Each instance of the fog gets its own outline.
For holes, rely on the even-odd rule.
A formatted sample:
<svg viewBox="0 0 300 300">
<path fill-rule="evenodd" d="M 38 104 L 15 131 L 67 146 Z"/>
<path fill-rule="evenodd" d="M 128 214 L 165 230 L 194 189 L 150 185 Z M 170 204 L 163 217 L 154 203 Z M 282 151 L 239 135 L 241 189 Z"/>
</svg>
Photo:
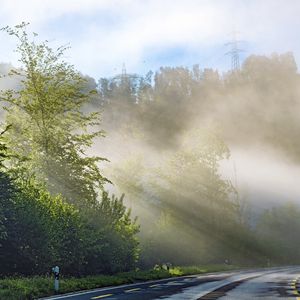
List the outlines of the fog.
<svg viewBox="0 0 300 300">
<path fill-rule="evenodd" d="M 110 1 L 84 0 L 52 2 L 31 0 L 17 5 L 7 0 L 2 1 L 3 26 L 1 30 L 3 37 L 0 67 L 0 168 L 0 276 L 49 275 L 50 266 L 59 266 L 63 276 L 110 275 L 131 272 L 120 276 L 121 280 L 175 275 L 182 270 L 218 270 L 299 265 L 300 229 L 300 117 L 300 48 L 297 42 L 300 2 L 279 0 L 225 1 L 190 0 Z M 176 267 L 163 271 L 170 264 Z"/>
<path fill-rule="evenodd" d="M 225 161 L 221 167 L 225 178 L 229 178 L 233 182 L 237 181 L 237 187 L 241 194 L 245 194 L 248 201 L 258 209 L 266 208 L 271 206 L 283 204 L 281 202 L 292 201 L 299 203 L 300 197 L 300 188 L 298 182 L 298 177 L 300 173 L 300 166 L 286 161 L 283 156 L 277 155 L 268 147 L 258 149 L 240 148 L 233 148 L 231 150 L 231 158 L 229 161 Z"/>
<path fill-rule="evenodd" d="M 118 195 L 125 194 L 125 202 L 133 217 L 137 217 L 141 226 L 140 238 L 142 249 L 142 265 L 150 266 L 157 262 L 170 261 L 180 264 L 221 262 L 231 256 L 237 263 L 254 261 L 262 263 L 279 250 L 274 248 L 270 253 L 260 244 L 264 233 L 268 225 L 264 210 L 294 202 L 298 208 L 300 196 L 298 177 L 300 170 L 300 143 L 298 137 L 300 126 L 298 111 L 300 104 L 300 79 L 292 52 L 267 56 L 249 56 L 239 70 L 222 73 L 212 69 L 201 69 L 198 64 L 191 68 L 181 67 L 171 68 L 167 67 L 142 75 L 122 73 L 111 78 L 94 79 L 86 75 L 88 89 L 97 89 L 91 100 L 90 105 L 82 108 L 86 112 L 101 111 L 101 127 L 106 133 L 106 137 L 97 139 L 87 154 L 105 157 L 110 161 L 100 164 L 102 172 L 113 183 L 104 185 L 108 191 Z"/>
<path fill-rule="evenodd" d="M 222 73 L 212 69 L 202 69 L 197 65 L 190 69 L 185 67 L 169 68 L 162 68 L 153 75 L 137 78 L 130 74 L 100 80 L 98 88 L 103 116 L 102 126 L 107 133 L 107 137 L 97 142 L 93 151 L 104 154 L 111 162 L 105 166 L 104 173 L 115 184 L 108 189 L 116 193 L 125 193 L 126 204 L 131 207 L 133 215 L 138 216 L 140 221 L 142 239 L 158 241 L 166 259 L 189 263 L 200 258 L 189 252 L 173 254 L 176 245 L 181 249 L 192 240 L 185 235 L 191 236 L 196 250 L 203 255 L 203 243 L 210 249 L 214 246 L 218 251 L 214 255 L 214 261 L 223 252 L 237 250 L 225 248 L 233 241 L 226 240 L 226 236 L 233 234 L 235 240 L 248 239 L 245 233 L 234 233 L 233 224 L 239 222 L 256 227 L 263 222 L 264 211 L 276 207 L 280 207 L 292 202 L 299 206 L 300 189 L 298 182 L 300 167 L 300 144 L 298 138 L 299 123 L 298 114 L 300 103 L 299 75 L 292 52 L 267 56 L 249 56 L 238 71 Z M 240 252 L 248 251 L 250 246 L 245 246 Z M 155 250 L 149 246 L 148 254 Z M 200 238 L 202 244 L 197 244 Z M 165 244 L 160 240 L 167 240 Z"/>
<path fill-rule="evenodd" d="M 298 111 L 300 103 L 299 76 L 296 72 L 296 67 L 292 54 L 288 53 L 281 55 L 273 55 L 269 57 L 259 56 L 252 56 L 247 59 L 239 74 L 220 74 L 213 70 L 198 70 L 190 71 L 183 68 L 166 68 L 156 74 L 155 78 L 156 82 L 148 107 L 143 103 L 139 104 L 144 111 L 136 111 L 126 104 L 121 107 L 115 104 L 114 114 L 106 113 L 104 105 L 104 113 L 108 115 L 107 122 L 104 118 L 104 126 L 107 132 L 107 137 L 94 148 L 100 150 L 114 163 L 118 164 L 132 154 L 139 154 L 153 163 L 160 160 L 159 156 L 166 155 L 179 148 L 185 133 L 200 128 L 215 127 L 231 151 L 231 157 L 224 171 L 224 175 L 232 180 L 233 162 L 236 166 L 239 188 L 246 190 L 251 202 L 263 204 L 265 202 L 277 203 L 288 199 L 297 200 L 300 192 L 296 179 L 299 172 L 300 147 L 297 136 L 299 126 Z M 124 123 L 113 131 L 111 125 L 119 119 Z M 119 95 L 119 101 L 128 102 L 128 95 Z M 124 135 L 123 125 L 131 130 Z M 126 114 L 126 109 L 131 111 Z"/>
</svg>

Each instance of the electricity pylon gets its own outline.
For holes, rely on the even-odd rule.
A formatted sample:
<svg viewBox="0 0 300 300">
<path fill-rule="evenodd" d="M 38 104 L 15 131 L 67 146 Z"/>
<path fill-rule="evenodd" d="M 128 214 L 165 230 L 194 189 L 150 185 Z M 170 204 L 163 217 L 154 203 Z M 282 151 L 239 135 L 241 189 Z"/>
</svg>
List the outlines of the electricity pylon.
<svg viewBox="0 0 300 300">
<path fill-rule="evenodd" d="M 240 69 L 240 59 L 239 54 L 245 50 L 239 48 L 239 44 L 242 42 L 236 38 L 238 33 L 237 31 L 233 31 L 231 34 L 232 36 L 232 40 L 224 45 L 230 47 L 230 51 L 227 52 L 226 55 L 230 55 L 231 57 L 231 68 L 232 72 L 237 71 Z"/>
</svg>

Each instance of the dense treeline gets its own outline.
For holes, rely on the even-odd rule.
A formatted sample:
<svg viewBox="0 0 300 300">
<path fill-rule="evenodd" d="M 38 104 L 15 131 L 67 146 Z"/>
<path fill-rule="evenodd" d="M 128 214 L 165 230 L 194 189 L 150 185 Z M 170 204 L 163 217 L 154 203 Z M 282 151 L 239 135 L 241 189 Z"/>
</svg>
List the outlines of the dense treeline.
<svg viewBox="0 0 300 300">
<path fill-rule="evenodd" d="M 299 127 L 298 117 L 296 112 L 299 106 L 299 76 L 292 52 L 280 55 L 274 54 L 270 57 L 253 55 L 247 58 L 239 71 L 220 74 L 216 71 L 211 69 L 200 69 L 199 65 L 195 65 L 192 69 L 181 67 L 163 67 L 154 74 L 150 72 L 145 77 L 138 77 L 134 74 L 127 74 L 108 79 L 100 79 L 98 87 L 101 96 L 99 100 L 104 108 L 104 126 L 111 124 L 120 128 L 130 126 L 131 130 L 139 131 L 139 135 L 151 146 L 162 147 L 174 146 L 181 143 L 181 135 L 183 131 L 212 122 L 222 129 L 222 136 L 228 144 L 239 144 L 266 143 L 288 155 L 289 159 L 299 160 L 299 143 L 296 137 Z M 128 125 L 125 120 L 131 120 Z"/>
<path fill-rule="evenodd" d="M 240 263 L 295 262 L 288 251 L 294 247 L 291 238 L 287 247 L 283 247 L 287 240 L 280 242 L 280 237 L 270 223 L 266 223 L 266 218 L 275 218 L 275 211 L 271 211 L 266 214 L 255 212 L 249 217 L 245 207 L 247 206 L 234 185 L 221 175 L 219 164 L 231 155 L 227 145 L 248 148 L 258 145 L 272 154 L 276 152 L 288 162 L 298 163 L 300 147 L 297 136 L 299 125 L 297 109 L 300 104 L 299 83 L 300 79 L 295 61 L 291 53 L 280 55 L 248 57 L 239 71 L 220 74 L 216 71 L 209 69 L 201 70 L 198 64 L 191 69 L 182 67 L 164 67 L 154 74 L 150 72 L 144 77 L 124 73 L 113 78 L 100 79 L 98 89 L 100 96 L 97 105 L 103 107 L 103 126 L 113 134 L 105 143 L 111 147 L 119 138 L 126 146 L 122 157 L 116 156 L 116 163 L 105 171 L 120 190 L 126 193 L 135 214 L 141 215 L 142 264 L 149 266 L 159 259 L 185 264 L 195 263 L 229 261 Z M 265 243 L 264 237 L 269 236 L 269 231 L 274 231 L 273 242 Z M 287 223 L 281 227 L 283 231 L 287 227 Z M 293 218 L 292 213 L 285 218 Z"/>
<path fill-rule="evenodd" d="M 299 233 L 299 208 L 291 204 L 273 209 L 249 219 L 243 200 L 235 184 L 224 177 L 220 170 L 221 163 L 230 157 L 230 145 L 261 143 L 286 155 L 289 160 L 298 163 L 300 145 L 295 135 L 299 126 L 295 107 L 299 106 L 299 76 L 292 54 L 276 55 L 270 57 L 250 56 L 239 71 L 222 74 L 210 69 L 201 70 L 197 64 L 191 69 L 182 67 L 161 69 L 155 73 L 149 72 L 145 77 L 124 72 L 112 78 L 101 78 L 98 83 L 92 78 L 81 74 L 63 59 L 66 48 L 50 49 L 48 42 L 33 42 L 26 31 L 26 23 L 12 28 L 6 26 L 5 31 L 17 38 L 21 69 L 4 70 L 0 85 L 3 89 L 1 97 L 5 112 L 4 131 L 1 136 L 0 155 L 2 162 L 0 174 L 0 275 L 27 274 L 46 274 L 53 265 L 59 265 L 64 274 L 82 275 L 119 272 L 166 262 L 177 264 L 221 263 L 225 261 L 237 264 L 295 263 L 299 257 L 294 251 L 295 236 Z M 118 193 L 121 197 L 109 196 L 108 189 Z M 103 128 L 109 136 L 104 139 Z M 107 168 L 99 169 L 104 162 Z"/>
</svg>

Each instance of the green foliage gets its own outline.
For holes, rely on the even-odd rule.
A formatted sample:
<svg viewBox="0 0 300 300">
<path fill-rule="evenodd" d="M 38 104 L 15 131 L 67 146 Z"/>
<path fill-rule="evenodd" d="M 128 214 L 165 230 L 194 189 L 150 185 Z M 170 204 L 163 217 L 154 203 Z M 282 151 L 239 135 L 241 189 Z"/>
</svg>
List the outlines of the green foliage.
<svg viewBox="0 0 300 300">
<path fill-rule="evenodd" d="M 53 197 L 41 187 L 33 183 L 20 185 L 15 182 L 5 173 L 1 173 L 1 197 L 0 201 L 1 209 L 4 219 L 3 225 L 6 231 L 6 235 L 0 249 L 1 275 L 15 274 L 19 273 L 26 274 L 42 274 L 50 270 L 50 267 L 58 262 L 66 271 L 71 270 L 74 264 L 80 264 L 80 257 L 77 252 L 80 245 L 80 228 L 81 224 L 79 215 L 77 210 L 69 204 L 63 202 L 59 196 Z"/>
<path fill-rule="evenodd" d="M 131 270 L 135 265 L 139 255 L 138 244 L 139 244 L 135 235 L 139 232 L 139 227 L 134 219 L 133 222 L 130 217 L 130 211 L 127 211 L 123 203 L 123 196 L 119 199 L 113 195 L 111 199 L 106 192 L 103 192 L 102 199 L 100 203 L 95 206 L 92 210 L 88 212 L 85 222 L 86 222 L 85 236 L 84 240 L 86 257 L 86 266 L 89 274 L 110 273 L 110 274 L 118 272 Z"/>
<path fill-rule="evenodd" d="M 130 212 L 125 209 L 122 198 L 118 199 L 114 196 L 111 200 L 106 192 L 102 200 L 88 216 L 82 214 L 72 205 L 68 204 L 59 196 L 53 197 L 41 186 L 33 182 L 29 183 L 17 183 L 4 173 L 0 173 L 0 187 L 1 191 L 0 198 L 1 217 L 0 256 L 1 270 L 0 275 L 27 274 L 44 274 L 50 271 L 52 266 L 59 265 L 63 274 L 89 274 L 112 273 L 134 269 L 138 255 L 138 243 L 135 235 L 140 227 L 130 219 Z"/>
<path fill-rule="evenodd" d="M 102 136 L 103 132 L 98 130 L 92 131 L 91 126 L 99 125 L 99 113 L 83 113 L 82 108 L 88 102 L 96 90 L 86 90 L 87 83 L 81 74 L 75 70 L 73 66 L 64 61 L 63 57 L 66 47 L 60 47 L 56 50 L 50 48 L 47 41 L 39 43 L 30 40 L 26 30 L 26 23 L 13 27 L 6 27 L 2 29 L 18 39 L 18 45 L 16 51 L 20 56 L 19 60 L 22 66 L 21 71 L 10 71 L 12 76 L 21 77 L 21 88 L 17 90 L 7 90 L 2 92 L 1 98 L 7 105 L 6 123 L 11 125 L 11 129 L 5 137 L 11 150 L 19 155 L 24 160 L 16 159 L 11 162 L 12 167 L 23 169 L 23 176 L 30 176 L 34 173 L 41 182 L 46 182 L 47 186 L 51 193 L 61 194 L 70 202 L 81 206 L 87 203 L 95 203 L 97 196 L 96 189 L 101 188 L 107 179 L 101 176 L 97 163 L 106 159 L 99 157 L 89 157 L 85 154 L 87 149 L 91 146 L 95 137 Z"/>
<path fill-rule="evenodd" d="M 144 77 L 124 73 L 111 79 L 102 78 L 97 87 L 92 78 L 84 77 L 63 59 L 67 46 L 53 50 L 47 41 L 39 43 L 37 35 L 32 40 L 26 30 L 26 24 L 2 29 L 19 40 L 16 51 L 20 56 L 21 69 L 11 69 L 10 75 L 21 81 L 18 89 L 1 91 L 1 100 L 6 103 L 6 126 L 11 128 L 0 139 L 0 261 L 2 274 L 44 274 L 55 264 L 59 264 L 65 274 L 79 275 L 104 273 L 109 274 L 134 269 L 140 253 L 137 237 L 139 227 L 124 204 L 124 197 L 109 196 L 103 186 L 108 180 L 99 169 L 99 163 L 107 159 L 99 156 L 87 156 L 95 139 L 104 135 L 99 128 L 99 114 L 92 105 L 104 108 L 104 127 L 116 138 L 117 152 L 125 159 L 106 171 L 120 192 L 125 192 L 135 215 L 140 215 L 142 252 L 140 265 L 144 267 L 168 261 L 180 264 L 218 263 L 227 260 L 240 263 L 263 263 L 270 260 L 281 263 L 298 262 L 298 256 L 293 251 L 298 230 L 299 209 L 295 206 L 280 207 L 265 213 L 261 216 L 255 232 L 243 217 L 240 199 L 233 185 L 220 174 L 220 163 L 231 155 L 227 143 L 251 145 L 253 141 L 262 141 L 287 153 L 290 159 L 299 160 L 298 117 L 293 106 L 299 103 L 299 78 L 292 54 L 267 57 L 251 56 L 245 62 L 240 71 L 219 76 L 218 72 L 209 69 L 201 70 L 197 65 L 191 70 L 187 68 L 162 68 L 154 75 L 150 72 Z M 153 271 L 149 273 L 113 278 L 118 283 L 162 275 Z M 70 285 L 73 289 L 90 288 L 100 283 L 89 278 L 91 285 L 74 280 Z M 172 268 L 171 274 L 185 274 L 181 268 Z M 205 130 L 212 119 L 214 130 Z M 132 159 L 122 153 L 135 153 Z M 215 130 L 215 123 L 223 131 Z M 112 282 L 101 277 L 101 281 Z M 290 116 L 287 123 L 286 112 Z M 92 113 L 83 112 L 92 109 Z"/>
<path fill-rule="evenodd" d="M 40 186 L 36 185 L 33 181 L 29 182 L 20 181 L 16 183 L 3 173 L 0 182 L 2 183 L 1 200 L 3 218 L 4 222 L 1 228 L 2 245 L 0 253 L 3 275 L 20 273 L 25 274 L 41 274 L 47 272 L 51 266 L 59 264 L 64 274 L 107 273 L 131 269 L 135 264 L 138 254 L 137 241 L 134 236 L 138 230 L 138 226 L 130 221 L 130 212 L 126 210 L 123 204 L 123 196 L 120 200 L 115 197 L 111 200 L 105 192 L 103 196 L 103 200 L 86 215 L 80 216 L 78 211 L 70 205 L 63 202 L 60 196 L 52 197 Z M 96 221 L 91 225 L 91 219 L 94 214 Z"/>
<path fill-rule="evenodd" d="M 27 275 L 48 273 L 53 265 L 59 265 L 63 274 L 81 275 L 86 274 L 112 273 L 134 269 L 139 254 L 138 242 L 135 236 L 140 229 L 135 220 L 131 220 L 130 212 L 123 204 L 124 195 L 120 199 L 103 191 L 103 184 L 109 181 L 101 174 L 98 163 L 106 159 L 96 156 L 87 156 L 86 152 L 92 144 L 95 137 L 103 136 L 103 132 L 95 129 L 99 124 L 99 116 L 98 112 L 84 113 L 83 109 L 95 92 L 89 89 L 87 82 L 74 68 L 62 59 L 66 47 L 60 47 L 55 51 L 49 47 L 48 42 L 36 43 L 36 34 L 31 42 L 26 30 L 26 23 L 13 27 L 6 27 L 2 30 L 17 38 L 19 43 L 16 51 L 20 56 L 21 70 L 11 70 L 10 76 L 22 77 L 20 89 L 2 91 L 1 100 L 6 102 L 6 123 L 9 129 L 3 137 L 4 143 L 0 145 L 0 160 L 2 169 L 6 166 L 5 171 L 0 171 L 0 253 L 1 275 L 23 274 Z M 8 156 L 7 147 L 12 154 Z"/>
</svg>

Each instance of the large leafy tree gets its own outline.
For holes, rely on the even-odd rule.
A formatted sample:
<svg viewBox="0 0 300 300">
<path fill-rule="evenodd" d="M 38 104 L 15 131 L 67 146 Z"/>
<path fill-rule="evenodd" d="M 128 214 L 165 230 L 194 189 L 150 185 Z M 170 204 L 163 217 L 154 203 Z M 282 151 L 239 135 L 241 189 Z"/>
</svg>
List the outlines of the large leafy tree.
<svg viewBox="0 0 300 300">
<path fill-rule="evenodd" d="M 7 113 L 6 122 L 13 125 L 7 136 L 7 142 L 10 146 L 11 150 L 26 159 L 16 159 L 12 161 L 12 166 L 23 170 L 23 175 L 29 177 L 34 173 L 41 182 L 46 182 L 48 188 L 52 193 L 61 194 L 70 201 L 79 205 L 85 205 L 85 202 L 95 203 L 97 195 L 96 188 L 101 188 L 107 180 L 102 176 L 97 163 L 103 161 L 103 157 L 88 157 L 85 152 L 92 144 L 94 138 L 103 135 L 102 131 L 93 129 L 99 122 L 99 116 L 98 112 L 84 113 L 82 107 L 88 103 L 94 91 L 87 88 L 87 82 L 83 77 L 74 67 L 63 60 L 66 47 L 60 47 L 54 51 L 49 45 L 48 41 L 37 42 L 37 34 L 31 39 L 26 30 L 26 24 L 22 22 L 20 26 L 2 28 L 9 34 L 18 39 L 18 45 L 16 51 L 20 55 L 21 70 L 11 70 L 9 75 L 21 77 L 21 86 L 19 90 L 4 90 L 1 95 L 2 100 L 9 104 L 6 107 Z"/>
<path fill-rule="evenodd" d="M 92 144 L 94 138 L 104 134 L 98 129 L 99 113 L 84 113 L 84 109 L 93 97 L 94 91 L 89 88 L 90 84 L 70 65 L 63 60 L 63 55 L 66 48 L 60 47 L 55 51 L 49 47 L 48 42 L 36 43 L 37 35 L 31 41 L 26 30 L 26 23 L 13 27 L 6 27 L 2 29 L 18 39 L 17 51 L 20 56 L 21 68 L 12 70 L 9 75 L 21 78 L 20 89 L 2 91 L 1 100 L 6 103 L 6 122 L 10 127 L 5 136 L 5 144 L 0 145 L 0 158 L 5 157 L 6 144 L 12 153 L 10 159 L 6 164 L 10 173 L 15 177 L 0 173 L 0 264 L 7 262 L 4 273 L 24 273 L 23 269 L 30 274 L 46 272 L 53 263 L 60 265 L 66 274 L 86 274 L 129 270 L 135 265 L 138 254 L 138 243 L 135 236 L 139 228 L 135 221 L 131 220 L 130 213 L 123 204 L 123 198 L 110 197 L 106 192 L 99 193 L 107 179 L 101 173 L 97 164 L 105 158 L 88 156 L 86 152 Z"/>
</svg>

